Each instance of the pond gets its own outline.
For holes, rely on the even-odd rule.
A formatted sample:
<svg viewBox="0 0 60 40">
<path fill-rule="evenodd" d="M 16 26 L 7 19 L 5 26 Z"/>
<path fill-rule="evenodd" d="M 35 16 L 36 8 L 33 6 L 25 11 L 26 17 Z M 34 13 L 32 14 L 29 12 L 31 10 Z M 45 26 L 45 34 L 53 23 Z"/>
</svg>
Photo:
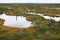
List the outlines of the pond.
<svg viewBox="0 0 60 40">
<path fill-rule="evenodd" d="M 32 23 L 31 21 L 27 21 L 26 17 L 22 16 L 17 16 L 17 20 L 16 21 L 16 16 L 11 16 L 7 15 L 4 13 L 0 15 L 0 18 L 5 20 L 4 24 L 3 25 L 12 27 L 23 28 L 27 28 L 34 25 Z"/>
</svg>

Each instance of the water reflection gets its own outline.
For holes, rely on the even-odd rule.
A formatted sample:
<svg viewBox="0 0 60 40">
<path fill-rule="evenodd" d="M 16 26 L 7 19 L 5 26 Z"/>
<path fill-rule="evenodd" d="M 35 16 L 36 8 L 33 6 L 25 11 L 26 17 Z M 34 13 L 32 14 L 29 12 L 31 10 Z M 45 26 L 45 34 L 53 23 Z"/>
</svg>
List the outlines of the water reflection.
<svg viewBox="0 0 60 40">
<path fill-rule="evenodd" d="M 26 17 L 21 16 L 17 16 L 17 20 L 16 21 L 16 16 L 11 16 L 5 14 L 5 13 L 1 15 L 0 14 L 0 18 L 5 20 L 5 21 L 3 25 L 12 27 L 25 28 L 29 28 L 27 27 L 34 25 L 30 23 L 33 23 L 31 22 L 26 20 Z"/>
<path fill-rule="evenodd" d="M 41 16 L 45 19 L 52 19 L 56 21 L 60 21 L 60 17 L 58 17 L 46 16 L 45 15 L 40 13 L 35 13 L 29 12 L 26 14 L 32 14 Z"/>
</svg>

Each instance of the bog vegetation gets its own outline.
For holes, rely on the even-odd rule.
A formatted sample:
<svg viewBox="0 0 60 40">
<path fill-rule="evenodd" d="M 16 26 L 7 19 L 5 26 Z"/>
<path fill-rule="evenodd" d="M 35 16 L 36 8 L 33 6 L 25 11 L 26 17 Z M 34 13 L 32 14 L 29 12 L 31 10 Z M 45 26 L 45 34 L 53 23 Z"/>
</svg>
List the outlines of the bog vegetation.
<svg viewBox="0 0 60 40">
<path fill-rule="evenodd" d="M 20 16 L 24 16 L 28 19 L 27 20 L 34 22 L 32 24 L 36 25 L 37 26 L 26 28 L 16 28 L 8 27 L 3 25 L 0 25 L 0 36 L 0 40 L 60 40 L 60 21 L 58 22 L 55 21 L 51 19 L 52 20 L 47 20 L 41 17 L 41 16 L 30 14 L 26 14 L 26 12 L 30 12 L 41 13 L 52 16 L 56 16 L 57 13 L 59 16 L 60 12 L 60 9 L 57 8 L 60 8 L 60 4 L 48 4 L 50 5 L 46 4 L 0 4 L 0 14 L 2 14 L 2 12 L 8 12 L 7 16 L 8 15 L 12 15 L 15 16 L 13 15 Z M 0 19 L 0 24 L 1 24 L 1 23 L 3 19 Z M 52 8 L 54 9 L 51 9 Z M 16 16 L 16 18 L 17 18 L 17 17 Z M 2 22 L 2 24 L 3 24 L 3 23 Z"/>
</svg>

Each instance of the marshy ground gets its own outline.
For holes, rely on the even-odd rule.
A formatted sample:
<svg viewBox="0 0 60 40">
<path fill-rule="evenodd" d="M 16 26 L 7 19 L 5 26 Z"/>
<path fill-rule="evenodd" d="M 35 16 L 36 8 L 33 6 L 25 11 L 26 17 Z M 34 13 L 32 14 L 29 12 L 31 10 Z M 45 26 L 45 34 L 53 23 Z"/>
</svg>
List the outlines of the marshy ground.
<svg viewBox="0 0 60 40">
<path fill-rule="evenodd" d="M 60 40 L 60 21 L 57 22 L 56 21 L 51 19 L 51 20 L 45 19 L 42 17 L 38 15 L 33 15 L 33 14 L 26 14 L 26 12 L 35 12 L 35 13 L 41 13 L 46 15 L 49 15 L 49 16 L 56 16 L 59 17 L 57 15 L 59 15 L 60 14 L 59 10 L 60 11 L 60 8 L 59 7 L 60 7 L 60 4 L 46 4 L 45 6 L 44 4 L 0 4 L 0 11 L 1 13 L 0 14 L 2 14 L 2 12 L 8 12 L 8 14 L 6 14 L 11 16 L 23 16 L 26 17 L 27 20 L 33 22 L 32 24 L 37 25 L 32 27 L 32 26 L 27 28 L 13 28 L 13 27 L 4 26 L 3 24 L 5 20 L 2 19 L 0 19 L 0 40 Z M 58 7 L 59 9 L 57 9 Z M 52 9 L 52 8 L 54 8 Z M 56 15 L 56 14 L 58 14 Z"/>
</svg>

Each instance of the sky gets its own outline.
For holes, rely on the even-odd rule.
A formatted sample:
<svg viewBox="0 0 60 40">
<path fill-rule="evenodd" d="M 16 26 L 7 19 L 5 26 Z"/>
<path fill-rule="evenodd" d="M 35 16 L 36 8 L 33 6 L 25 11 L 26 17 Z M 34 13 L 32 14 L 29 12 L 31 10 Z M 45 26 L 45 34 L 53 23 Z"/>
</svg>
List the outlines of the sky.
<svg viewBox="0 0 60 40">
<path fill-rule="evenodd" d="M 0 0 L 0 3 L 60 3 L 60 0 Z"/>
</svg>

